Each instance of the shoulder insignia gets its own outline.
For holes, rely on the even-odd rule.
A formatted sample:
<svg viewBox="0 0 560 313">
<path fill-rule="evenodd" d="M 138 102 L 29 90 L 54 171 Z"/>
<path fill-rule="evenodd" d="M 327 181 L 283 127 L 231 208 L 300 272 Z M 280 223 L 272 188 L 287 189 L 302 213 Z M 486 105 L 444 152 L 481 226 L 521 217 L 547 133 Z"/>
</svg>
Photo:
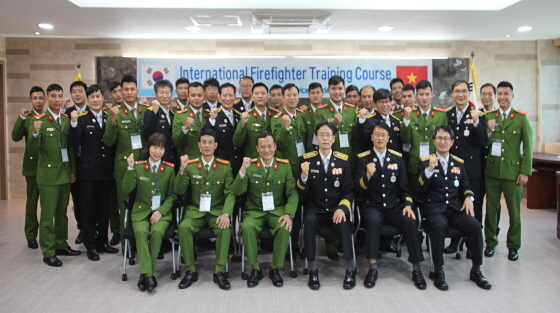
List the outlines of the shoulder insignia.
<svg viewBox="0 0 560 313">
<path fill-rule="evenodd" d="M 430 158 L 430 156 L 427 157 L 419 159 L 424 162 L 424 161 L 428 161 Z"/>
<path fill-rule="evenodd" d="M 527 113 L 523 111 L 517 110 L 515 110 L 515 112 L 523 115 L 526 115 Z"/>
<path fill-rule="evenodd" d="M 122 106 L 120 105 L 116 105 L 117 108 L 120 108 Z"/>
<path fill-rule="evenodd" d="M 278 118 L 282 116 L 282 112 L 279 112 L 279 113 L 273 116 L 273 118 Z"/>
<path fill-rule="evenodd" d="M 216 162 L 228 165 L 229 163 L 230 165 L 230 161 L 218 158 L 217 157 Z"/>
<path fill-rule="evenodd" d="M 45 116 L 47 114 L 43 113 L 42 114 L 34 116 L 35 119 L 38 120 Z"/>
<path fill-rule="evenodd" d="M 164 164 L 171 167 L 175 167 L 175 164 L 165 161 L 163 161 Z"/>
<path fill-rule="evenodd" d="M 185 113 L 189 110 L 187 109 L 182 109 L 184 110 L 180 110 L 175 113 L 179 114 Z"/>
<path fill-rule="evenodd" d="M 369 115 L 366 115 L 366 118 L 371 118 L 377 115 L 377 112 L 375 112 Z"/>
<path fill-rule="evenodd" d="M 345 154 L 337 151 L 334 151 L 333 154 L 335 157 L 343 160 L 346 161 L 348 160 L 348 155 Z"/>
<path fill-rule="evenodd" d="M 287 163 L 285 164 L 289 163 L 289 160 L 285 159 L 278 158 L 275 160 L 282 163 Z"/>
<path fill-rule="evenodd" d="M 419 109 L 416 107 L 411 110 L 412 111 L 417 111 Z"/>
<path fill-rule="evenodd" d="M 250 109 L 244 112 L 250 113 L 255 109 L 253 108 Z"/>
<path fill-rule="evenodd" d="M 433 107 L 431 108 L 435 111 L 441 112 L 445 112 L 443 113 L 447 112 L 447 110 L 442 108 L 437 107 Z"/>
<path fill-rule="evenodd" d="M 110 109 L 107 107 L 103 107 L 102 109 L 103 111 L 107 111 Z"/>
<path fill-rule="evenodd" d="M 371 150 L 369 150 L 358 154 L 358 157 L 361 158 L 371 154 Z"/>
<path fill-rule="evenodd" d="M 345 105 L 350 107 L 354 108 L 357 106 L 353 105 L 355 104 L 345 103 Z"/>
<path fill-rule="evenodd" d="M 304 159 L 308 159 L 316 156 L 317 154 L 318 156 L 318 151 L 313 151 L 311 152 L 305 153 L 303 156 Z"/>
<path fill-rule="evenodd" d="M 239 103 L 241 100 L 242 99 L 236 99 L 234 103 L 235 104 Z"/>
<path fill-rule="evenodd" d="M 258 159 L 256 158 L 252 159 L 251 158 L 251 163 L 254 163 L 258 161 Z"/>
<path fill-rule="evenodd" d="M 452 158 L 458 162 L 463 163 L 464 163 L 464 160 L 452 154 L 450 154 Z"/>
<path fill-rule="evenodd" d="M 68 115 L 64 113 L 61 113 L 62 116 L 68 117 Z"/>
<path fill-rule="evenodd" d="M 482 111 L 480 111 L 479 114 L 479 116 L 483 116 L 486 114 Z"/>
<path fill-rule="evenodd" d="M 324 104 L 317 106 L 317 109 L 322 109 L 328 107 L 328 104 Z"/>
<path fill-rule="evenodd" d="M 296 111 L 299 111 L 300 113 L 304 113 L 306 112 L 298 108 L 296 108 Z"/>
<path fill-rule="evenodd" d="M 88 114 L 88 111 L 86 111 L 78 115 L 80 118 L 80 116 L 84 116 Z"/>
<path fill-rule="evenodd" d="M 497 109 L 492 109 L 494 110 L 490 110 L 486 112 L 486 114 L 493 113 L 497 111 Z"/>
<path fill-rule="evenodd" d="M 269 108 L 268 109 L 275 112 L 281 112 L 275 108 L 271 107 Z"/>
<path fill-rule="evenodd" d="M 138 103 L 141 105 L 147 107 L 151 107 L 151 105 L 143 103 Z"/>
<path fill-rule="evenodd" d="M 398 117 L 392 114 L 393 115 L 389 115 L 399 121 L 401 121 L 400 117 Z"/>
<path fill-rule="evenodd" d="M 153 107 L 150 106 L 148 109 L 148 110 L 153 111 Z"/>
<path fill-rule="evenodd" d="M 144 164 L 148 162 L 145 160 L 141 160 L 143 161 L 135 161 L 134 165 L 135 164 L 136 165 L 140 164 Z"/>
<path fill-rule="evenodd" d="M 233 111 L 239 115 L 243 114 L 241 113 L 243 112 L 240 112 L 234 108 L 232 108 Z M 221 107 L 220 108 L 221 110 Z"/>
<path fill-rule="evenodd" d="M 195 163 L 196 163 L 200 160 L 197 158 L 195 159 L 189 159 L 188 164 Z"/>
<path fill-rule="evenodd" d="M 388 149 L 388 151 L 392 154 L 397 156 L 402 157 L 402 153 L 395 151 L 391 149 Z"/>
</svg>

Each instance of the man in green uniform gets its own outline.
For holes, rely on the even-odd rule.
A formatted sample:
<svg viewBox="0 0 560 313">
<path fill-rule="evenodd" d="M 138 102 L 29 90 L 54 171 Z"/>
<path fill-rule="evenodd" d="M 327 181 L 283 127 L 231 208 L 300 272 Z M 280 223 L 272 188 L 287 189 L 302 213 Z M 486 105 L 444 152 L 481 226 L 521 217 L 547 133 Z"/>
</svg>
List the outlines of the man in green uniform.
<svg viewBox="0 0 560 313">
<path fill-rule="evenodd" d="M 203 130 L 209 116 L 209 112 L 204 112 L 203 105 L 205 96 L 204 89 L 201 83 L 197 82 L 193 82 L 189 84 L 189 105 L 184 109 L 177 112 L 173 120 L 172 135 L 173 142 L 178 151 L 178 155 L 182 156 L 186 154 L 193 158 L 200 157 L 201 154 L 198 145 L 198 138 L 201 131 Z"/>
<path fill-rule="evenodd" d="M 314 82 L 309 85 L 308 92 L 310 104 L 305 110 L 305 114 L 303 114 L 303 119 L 305 126 L 305 147 L 307 152 L 314 151 L 318 151 L 318 144 L 315 138 L 314 133 L 316 124 L 320 122 L 315 114 L 317 107 L 321 105 L 323 101 L 323 91 L 322 86 L 319 82 Z"/>
<path fill-rule="evenodd" d="M 238 147 L 242 147 L 245 146 L 245 156 L 251 158 L 258 158 L 258 153 L 256 147 L 256 140 L 259 135 L 264 132 L 271 132 L 271 122 L 273 118 L 279 111 L 273 108 L 267 108 L 268 96 L 268 87 L 262 83 L 257 83 L 253 85 L 252 98 L 255 106 L 250 110 L 246 111 L 241 114 L 241 123 L 238 123 L 233 136 L 233 144 Z"/>
<path fill-rule="evenodd" d="M 273 263 L 269 273 L 270 278 L 274 286 L 279 287 L 283 286 L 283 280 L 280 275 L 279 268 L 283 268 L 285 255 L 289 244 L 289 238 L 292 227 L 292 219 L 296 211 L 298 200 L 298 194 L 295 188 L 295 183 L 288 160 L 275 158 L 276 143 L 271 133 L 262 133 L 257 139 L 257 147 L 260 157 L 256 159 L 244 158 L 242 166 L 233 184 L 234 195 L 239 196 L 248 191 L 247 203 L 243 216 L 243 222 L 241 230 L 243 244 L 246 250 L 246 255 L 252 270 L 247 282 L 248 287 L 255 287 L 262 278 L 262 274 L 258 260 L 257 236 L 262 231 L 263 226 L 267 225 L 274 237 L 273 254 Z"/>
<path fill-rule="evenodd" d="M 431 82 L 423 80 L 417 83 L 417 96 L 418 108 L 404 107 L 404 111 L 401 135 L 404 144 L 410 143 L 409 161 L 408 164 L 409 181 L 416 181 L 417 175 L 417 165 L 421 158 L 426 158 L 435 152 L 435 145 L 431 139 L 434 129 L 440 125 L 447 125 L 447 119 L 446 110 L 434 107 L 431 104 L 433 93 Z M 411 190 L 413 197 L 417 197 L 417 189 L 416 184 L 411 184 Z"/>
<path fill-rule="evenodd" d="M 217 136 L 214 130 L 208 129 L 202 132 L 199 137 L 199 146 L 203 157 L 189 160 L 187 155 L 181 156 L 181 166 L 175 181 L 175 191 L 180 196 L 184 194 L 189 186 L 192 194 L 192 203 L 187 206 L 185 216 L 178 229 L 179 239 L 183 256 L 187 266 L 187 271 L 179 285 L 179 289 L 185 289 L 198 280 L 198 275 L 194 263 L 194 246 L 193 235 L 205 227 L 210 227 L 216 236 L 216 265 L 213 277 L 213 281 L 223 290 L 229 290 L 231 286 L 224 271 L 228 256 L 229 243 L 231 238 L 230 220 L 235 202 L 235 197 L 232 190 L 233 180 L 232 171 L 229 161 L 213 157 L 217 146 Z"/>
<path fill-rule="evenodd" d="M 328 90 L 330 98 L 328 103 L 317 107 L 317 111 L 315 113 L 317 117 L 317 122 L 325 120 L 334 123 L 337 128 L 337 137 L 332 149 L 343 153 L 349 156 L 349 160 L 352 170 L 355 170 L 354 157 L 359 151 L 359 146 L 354 140 L 354 131 L 357 121 L 355 105 L 343 102 L 345 90 L 344 79 L 339 76 L 332 76 L 328 82 Z"/>
<path fill-rule="evenodd" d="M 511 103 L 514 97 L 512 84 L 504 81 L 497 84 L 497 96 L 499 109 L 487 112 L 489 144 L 491 145 L 487 161 L 486 174 L 486 187 L 487 199 L 485 225 L 485 238 L 486 244 L 485 255 L 492 256 L 498 243 L 497 232 L 498 221 L 497 217 L 502 192 L 507 204 L 510 225 L 507 234 L 508 260 L 515 261 L 519 258 L 518 251 L 521 245 L 521 228 L 520 205 L 522 197 L 523 187 L 528 181 L 528 176 L 532 174 L 533 134 L 531 126 L 525 112 L 513 109 Z"/>
<path fill-rule="evenodd" d="M 32 112 L 27 108 L 23 108 L 12 129 L 12 140 L 17 142 L 24 138 L 26 144 L 25 148 L 22 170 L 22 175 L 25 176 L 27 188 L 26 193 L 27 196 L 24 227 L 24 231 L 28 244 L 28 248 L 34 249 L 38 249 L 37 237 L 39 225 L 37 218 L 37 204 L 39 197 L 39 191 L 36 180 L 37 162 L 37 146 L 27 144 L 29 131 L 33 126 L 34 117 L 43 113 L 45 101 L 45 94 L 44 89 L 38 86 L 33 86 L 30 91 L 30 99 L 29 101 L 32 106 Z"/>
<path fill-rule="evenodd" d="M 125 75 L 121 81 L 121 85 L 124 101 L 121 105 L 115 105 L 109 110 L 110 120 L 107 124 L 103 139 L 106 145 L 111 146 L 115 146 L 115 162 L 114 166 L 118 203 L 120 210 L 120 234 L 124 229 L 124 216 L 123 214 L 125 210 L 124 203 L 128 198 L 128 193 L 124 192 L 122 188 L 122 183 L 124 176 L 127 171 L 127 158 L 132 152 L 135 160 L 140 160 L 144 158 L 141 152 L 147 139 L 143 135 L 144 117 L 149 105 L 137 102 L 138 89 L 136 79 L 130 75 Z"/>
<path fill-rule="evenodd" d="M 172 108 L 173 113 L 176 114 L 178 110 L 179 111 L 183 110 L 188 106 L 189 84 L 189 80 L 186 78 L 182 77 L 178 79 L 177 80 L 175 84 L 175 90 L 177 97 L 174 104 L 175 104 Z"/>
<path fill-rule="evenodd" d="M 36 116 L 29 134 L 29 144 L 37 147 L 38 151 L 37 184 L 41 195 L 40 199 L 41 211 L 39 228 L 40 236 L 40 245 L 43 255 L 43 262 L 50 266 L 58 267 L 62 266 L 62 262 L 55 255 L 63 255 L 72 256 L 81 254 L 81 252 L 71 249 L 67 243 L 68 233 L 68 219 L 66 214 L 70 195 L 70 184 L 75 181 L 75 174 L 74 153 L 72 148 L 67 145 L 68 134 L 70 129 L 70 119 L 60 111 L 63 104 L 63 88 L 57 84 L 50 84 L 47 89 L 48 111 Z"/>
</svg>

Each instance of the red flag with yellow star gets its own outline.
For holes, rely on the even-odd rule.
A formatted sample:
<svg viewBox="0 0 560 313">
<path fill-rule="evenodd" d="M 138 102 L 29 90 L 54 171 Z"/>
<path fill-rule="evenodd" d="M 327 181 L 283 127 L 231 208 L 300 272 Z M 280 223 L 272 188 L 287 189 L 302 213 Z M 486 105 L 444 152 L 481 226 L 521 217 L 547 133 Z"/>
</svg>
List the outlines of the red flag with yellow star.
<svg viewBox="0 0 560 313">
<path fill-rule="evenodd" d="M 404 84 L 410 84 L 416 88 L 416 85 L 419 81 L 428 79 L 428 66 L 396 66 L 396 76 L 404 81 Z"/>
</svg>

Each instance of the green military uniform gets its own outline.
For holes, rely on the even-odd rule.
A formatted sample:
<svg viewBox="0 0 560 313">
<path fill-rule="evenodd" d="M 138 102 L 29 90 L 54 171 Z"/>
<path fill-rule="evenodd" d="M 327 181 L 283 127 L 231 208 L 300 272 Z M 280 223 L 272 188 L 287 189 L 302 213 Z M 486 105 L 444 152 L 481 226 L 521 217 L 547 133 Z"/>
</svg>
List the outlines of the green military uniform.
<svg viewBox="0 0 560 313">
<path fill-rule="evenodd" d="M 128 198 L 128 193 L 123 191 L 122 186 L 123 179 L 127 170 L 127 159 L 133 152 L 135 160 L 143 159 L 142 150 L 147 139 L 143 136 L 144 120 L 144 115 L 150 106 L 142 103 L 136 103 L 134 110 L 130 110 L 124 102 L 119 108 L 119 112 L 117 116 L 117 120 L 115 124 L 108 122 L 103 137 L 105 144 L 109 146 L 116 146 L 115 153 L 115 163 L 114 167 L 118 205 L 121 213 L 125 211 L 124 203 Z M 139 136 L 142 146 L 134 150 L 132 146 L 132 138 L 139 138 L 134 136 Z M 124 229 L 124 214 L 120 215 L 120 234 Z"/>
<path fill-rule="evenodd" d="M 338 113 L 342 114 L 342 122 L 338 127 L 336 140 L 332 146 L 332 150 L 341 152 L 349 156 L 349 162 L 353 172 L 355 169 L 355 155 L 360 152 L 359 149 L 359 145 L 355 142 L 354 137 L 355 128 L 357 123 L 357 117 L 355 105 L 343 102 L 339 109 L 341 112 L 336 112 L 335 108 L 329 99 L 329 103 L 318 106 L 315 112 L 316 119 L 316 123 L 326 120 L 330 122 L 334 122 L 334 115 Z M 347 142 L 341 142 L 341 139 L 347 137 Z"/>
<path fill-rule="evenodd" d="M 318 146 L 315 140 L 315 127 L 319 122 L 311 103 L 302 116 L 305 127 L 305 140 L 304 138 L 306 152 L 318 151 Z"/>
<path fill-rule="evenodd" d="M 70 120 L 65 114 L 61 113 L 57 122 L 50 111 L 46 112 L 33 118 L 42 122 L 41 128 L 37 136 L 33 135 L 33 124 L 30 124 L 28 136 L 28 144 L 37 147 L 38 151 L 37 184 L 41 195 L 40 200 L 41 211 L 39 229 L 40 241 L 40 247 L 45 258 L 55 257 L 55 250 L 60 250 L 68 248 L 67 240 L 68 236 L 68 219 L 66 214 L 69 200 L 71 179 L 71 175 L 76 173 L 73 148 L 68 146 L 67 141 L 70 128 Z"/>
<path fill-rule="evenodd" d="M 26 143 L 23 160 L 22 173 L 26 180 L 26 193 L 27 197 L 26 204 L 24 228 L 24 232 L 27 240 L 35 240 L 37 237 L 39 225 L 37 218 L 37 203 L 39 199 L 39 190 L 37 185 L 36 176 L 38 157 L 38 150 L 36 145 L 27 144 L 29 132 L 33 127 L 34 118 L 38 114 L 30 114 L 24 119 L 19 115 L 12 129 L 12 140 L 17 142 L 25 138 L 25 143 Z"/>
<path fill-rule="evenodd" d="M 273 118 L 273 115 L 277 114 L 279 111 L 273 108 L 266 108 L 264 113 L 267 117 L 264 121 L 256 107 L 251 109 L 246 111 L 249 115 L 248 121 L 244 126 L 242 122 L 238 123 L 233 138 L 233 144 L 238 147 L 245 146 L 244 156 L 251 158 L 257 158 L 259 155 L 256 149 L 257 142 L 257 138 L 261 133 L 266 132 L 272 133 L 271 126 L 271 122 Z"/>
<path fill-rule="evenodd" d="M 251 164 L 247 169 L 245 175 L 238 174 L 232 187 L 236 197 L 248 192 L 246 208 L 243 214 L 243 224 L 241 229 L 243 244 L 245 248 L 247 259 L 254 269 L 258 263 L 257 235 L 262 231 L 264 225 L 268 225 L 274 237 L 273 254 L 273 267 L 283 268 L 285 255 L 288 247 L 290 234 L 285 227 L 280 226 L 279 218 L 286 214 L 295 215 L 298 201 L 298 193 L 295 187 L 295 183 L 288 160 L 273 158 L 271 165 L 266 171 L 260 159 L 252 159 Z M 273 193 L 274 210 L 264 212 L 263 201 L 263 194 Z"/>
<path fill-rule="evenodd" d="M 274 115 L 271 124 L 272 133 L 276 140 L 277 144 L 277 149 L 276 153 L 278 157 L 289 160 L 294 178 L 300 177 L 301 171 L 301 167 L 300 165 L 303 159 L 303 155 L 305 154 L 305 125 L 302 117 L 305 113 L 299 109 L 296 109 L 295 115 L 291 117 L 291 123 L 288 129 L 282 125 L 282 119 L 285 114 L 286 115 L 290 116 L 284 107 L 281 112 Z"/>
<path fill-rule="evenodd" d="M 485 240 L 488 247 L 495 247 L 498 243 L 497 233 L 498 221 L 498 211 L 500 207 L 500 202 L 502 191 L 505 198 L 509 215 L 509 227 L 507 235 L 507 247 L 519 249 L 521 245 L 521 228 L 520 205 L 524 186 L 516 184 L 519 174 L 532 175 L 533 135 L 531 126 L 525 112 L 519 111 L 511 107 L 509 115 L 504 118 L 500 110 L 493 110 L 486 113 L 487 121 L 496 120 L 496 126 L 488 142 L 490 146 L 486 169 L 486 195 L 487 199 L 485 225 Z"/>
<path fill-rule="evenodd" d="M 186 109 L 178 111 L 174 117 L 172 129 L 172 137 L 173 143 L 177 149 L 180 156 L 187 154 L 188 156 L 193 158 L 200 157 L 201 153 L 198 144 L 198 138 L 200 133 L 206 124 L 209 114 L 201 109 L 197 114 L 194 113 L 193 108 L 189 105 Z M 188 117 L 194 118 L 194 122 L 186 132 L 183 127 L 187 118 Z"/>
<path fill-rule="evenodd" d="M 183 175 L 180 173 L 175 180 L 175 193 L 180 196 L 184 194 L 190 185 L 192 202 L 187 207 L 185 215 L 179 226 L 178 233 L 183 256 L 188 267 L 194 268 L 194 249 L 193 234 L 199 232 L 203 227 L 207 226 L 211 228 L 217 237 L 216 242 L 216 265 L 222 268 L 227 262 L 229 245 L 231 238 L 231 228 L 220 229 L 216 222 L 219 216 L 223 214 L 232 215 L 235 202 L 235 197 L 233 193 L 233 178 L 231 166 L 229 161 L 216 158 L 213 159 L 208 169 L 204 169 L 204 164 L 202 158 L 190 159 Z M 210 197 L 209 212 L 201 211 L 201 199 L 204 197 Z"/>
<path fill-rule="evenodd" d="M 164 235 L 172 219 L 172 214 L 171 210 L 176 198 L 174 190 L 175 172 L 173 168 L 175 164 L 159 160 L 161 164 L 154 169 L 150 168 L 150 161 L 136 161 L 133 169 L 126 171 L 122 184 L 122 188 L 123 192 L 128 194 L 136 188 L 137 194 L 132 208 L 131 217 L 132 225 L 135 235 L 137 252 L 139 257 L 140 269 L 140 274 L 153 274 L 155 271 L 157 258 Z M 160 206 L 157 210 L 162 214 L 160 220 L 152 224 L 150 222 L 150 218 L 153 212 L 152 202 L 153 196 L 160 193 Z"/>
</svg>

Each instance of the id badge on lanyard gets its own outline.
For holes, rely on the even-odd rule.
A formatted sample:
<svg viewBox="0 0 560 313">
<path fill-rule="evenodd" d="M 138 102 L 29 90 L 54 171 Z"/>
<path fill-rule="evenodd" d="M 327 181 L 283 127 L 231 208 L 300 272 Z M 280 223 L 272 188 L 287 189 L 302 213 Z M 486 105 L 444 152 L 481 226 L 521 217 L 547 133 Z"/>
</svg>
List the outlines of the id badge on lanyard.
<svg viewBox="0 0 560 313">
<path fill-rule="evenodd" d="M 421 142 L 420 145 L 420 153 L 419 157 L 422 158 L 424 158 L 429 157 L 430 153 L 429 154 L 429 149 L 430 147 L 428 142 Z"/>
<path fill-rule="evenodd" d="M 339 135 L 339 142 L 340 148 L 348 148 L 349 146 L 349 140 L 348 133 L 346 132 L 340 132 Z"/>
<path fill-rule="evenodd" d="M 494 139 L 491 150 L 491 154 L 492 156 L 501 157 L 502 145 L 502 141 L 499 139 Z"/>
<path fill-rule="evenodd" d="M 140 133 L 131 133 L 130 140 L 131 138 L 131 146 L 133 150 L 143 149 L 142 144 Z"/>
<path fill-rule="evenodd" d="M 161 204 L 161 195 L 158 191 L 158 193 L 154 193 L 152 197 L 152 211 L 154 211 L 160 208 Z"/>
<path fill-rule="evenodd" d="M 299 142 L 295 144 L 297 145 L 296 146 L 298 157 L 304 156 L 302 155 L 305 154 L 305 150 L 303 142 Z"/>
<path fill-rule="evenodd" d="M 62 162 L 64 163 L 69 162 L 68 150 L 67 150 L 66 146 L 62 146 L 60 147 L 61 151 Z"/>
<path fill-rule="evenodd" d="M 274 204 L 273 192 L 263 192 L 262 195 L 263 211 L 272 211 L 275 209 Z"/>
<path fill-rule="evenodd" d="M 210 212 L 211 206 L 211 194 L 201 194 L 200 197 L 200 202 L 199 211 L 202 212 Z"/>
</svg>

